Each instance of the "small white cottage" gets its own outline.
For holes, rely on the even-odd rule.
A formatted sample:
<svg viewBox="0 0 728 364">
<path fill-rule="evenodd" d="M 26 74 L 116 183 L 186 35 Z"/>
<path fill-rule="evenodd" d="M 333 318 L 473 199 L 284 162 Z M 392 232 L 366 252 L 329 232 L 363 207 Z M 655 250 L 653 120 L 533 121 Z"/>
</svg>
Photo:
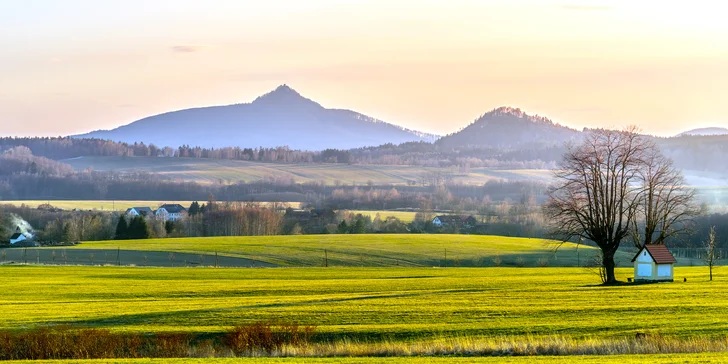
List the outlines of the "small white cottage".
<svg viewBox="0 0 728 364">
<path fill-rule="evenodd" d="M 676 260 L 667 247 L 663 244 L 649 244 L 642 247 L 632 260 L 634 264 L 634 278 L 635 282 L 659 282 L 663 281 L 672 282 L 674 271 L 673 266 Z"/>
<path fill-rule="evenodd" d="M 15 244 L 22 241 L 25 241 L 27 238 L 21 231 L 19 227 L 17 227 L 15 233 L 10 237 L 9 241 L 11 245 Z"/>
</svg>

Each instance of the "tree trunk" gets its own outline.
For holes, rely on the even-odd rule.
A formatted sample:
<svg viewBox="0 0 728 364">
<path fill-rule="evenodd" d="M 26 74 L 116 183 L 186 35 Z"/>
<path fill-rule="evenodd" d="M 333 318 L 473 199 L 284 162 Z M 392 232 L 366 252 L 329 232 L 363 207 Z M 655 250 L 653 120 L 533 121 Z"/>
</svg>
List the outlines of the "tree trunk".
<svg viewBox="0 0 728 364">
<path fill-rule="evenodd" d="M 612 284 L 616 282 L 615 274 L 614 272 L 615 268 L 615 264 L 614 257 L 615 252 L 610 250 L 602 250 L 603 258 L 603 265 L 605 272 L 605 279 L 604 284 Z"/>
</svg>

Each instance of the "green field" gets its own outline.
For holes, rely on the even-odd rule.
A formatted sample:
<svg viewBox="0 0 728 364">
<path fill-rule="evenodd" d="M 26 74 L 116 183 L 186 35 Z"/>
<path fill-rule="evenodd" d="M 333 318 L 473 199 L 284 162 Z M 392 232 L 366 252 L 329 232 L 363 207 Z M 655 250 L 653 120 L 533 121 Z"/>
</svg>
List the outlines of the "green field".
<svg viewBox="0 0 728 364">
<path fill-rule="evenodd" d="M 178 238 L 119 241 L 86 242 L 66 250 L 80 249 L 127 250 L 173 252 L 200 254 L 218 254 L 249 259 L 282 266 L 307 267 L 323 266 L 326 258 L 329 266 L 366 267 L 389 266 L 450 266 L 477 267 L 494 266 L 496 257 L 500 258 L 503 266 L 521 265 L 535 267 L 540 265 L 561 266 L 576 266 L 579 262 L 583 263 L 597 252 L 592 248 L 582 246 L 577 250 L 576 245 L 568 243 L 556 250 L 556 242 L 542 239 L 512 238 L 499 236 L 427 234 L 372 234 L 346 235 L 315 235 L 235 237 Z M 633 255 L 620 252 L 616 260 L 622 265 L 628 265 Z"/>
<path fill-rule="evenodd" d="M 227 160 L 182 158 L 138 157 L 82 157 L 62 161 L 77 170 L 89 168 L 99 171 L 113 170 L 119 172 L 146 171 L 160 174 L 176 180 L 195 181 L 205 183 L 229 183 L 243 181 L 251 182 L 273 177 L 286 180 L 292 180 L 298 183 L 323 181 L 331 186 L 335 183 L 364 185 L 370 181 L 376 184 L 404 185 L 409 181 L 419 181 L 423 175 L 435 171 L 452 174 L 455 181 L 467 184 L 482 184 L 491 180 L 517 179 L 542 180 L 548 179 L 549 172 L 536 170 L 496 170 L 484 168 L 474 168 L 468 173 L 459 173 L 457 168 L 446 169 L 415 166 L 324 164 L 282 164 Z"/>
<path fill-rule="evenodd" d="M 595 274 L 578 268 L 280 268 L 256 269 L 80 267 L 0 266 L 0 308 L 3 312 L 2 329 L 31 328 L 51 324 L 141 332 L 183 331 L 203 333 L 218 332 L 234 325 L 269 320 L 315 325 L 322 340 L 348 339 L 366 342 L 392 341 L 405 342 L 471 337 L 536 337 L 551 335 L 574 339 L 634 337 L 635 332 L 681 337 L 724 337 L 728 326 L 728 279 L 723 268 L 717 269 L 714 282 L 707 282 L 707 269 L 703 267 L 678 267 L 675 272 L 680 282 L 664 284 L 599 287 Z M 623 281 L 632 274 L 632 269 L 619 269 L 616 276 Z"/>
<path fill-rule="evenodd" d="M 169 251 L 181 258 L 188 252 L 191 259 L 213 253 L 281 266 L 277 268 L 213 268 L 202 264 L 192 267 L 135 267 L 60 265 L 55 266 L 0 264 L 0 330 L 25 330 L 45 327 L 102 328 L 118 333 L 161 333 L 184 332 L 201 337 L 217 337 L 234 326 L 260 322 L 293 323 L 317 327 L 310 345 L 284 348 L 277 355 L 300 357 L 275 359 L 271 362 L 356 363 L 368 361 L 396 363 L 455 362 L 459 363 L 652 362 L 723 362 L 728 348 L 728 320 L 728 270 L 720 266 L 714 270 L 714 281 L 709 282 L 707 267 L 676 267 L 674 283 L 602 287 L 593 269 L 568 267 L 596 251 L 582 246 L 578 257 L 574 245 L 566 244 L 554 253 L 554 242 L 536 239 L 461 235 L 320 235 L 314 236 L 226 237 L 87 242 L 75 247 L 37 249 L 43 252 L 78 252 L 84 257 L 95 251 L 97 258 L 118 248 L 157 256 L 163 263 Z M 476 356 L 515 352 L 570 355 L 483 358 Z M 203 362 L 210 359 L 162 360 L 98 361 L 125 363 Z M 633 274 L 633 268 L 617 268 L 617 279 L 624 281 Z M 621 252 L 617 261 L 627 266 L 632 255 Z M 679 354 L 651 356 L 611 354 L 669 353 Z M 503 258 L 503 267 L 492 267 L 495 256 Z M 649 335 L 646 341 L 635 340 L 636 333 Z M 233 359 L 218 358 L 212 362 L 227 363 Z M 549 267 L 536 267 L 546 257 Z M 722 351 L 717 353 L 687 354 L 704 351 Z M 581 354 L 610 354 L 606 356 L 585 356 Z M 327 255 L 329 267 L 321 267 Z M 520 259 L 526 267 L 515 267 Z"/>
</svg>

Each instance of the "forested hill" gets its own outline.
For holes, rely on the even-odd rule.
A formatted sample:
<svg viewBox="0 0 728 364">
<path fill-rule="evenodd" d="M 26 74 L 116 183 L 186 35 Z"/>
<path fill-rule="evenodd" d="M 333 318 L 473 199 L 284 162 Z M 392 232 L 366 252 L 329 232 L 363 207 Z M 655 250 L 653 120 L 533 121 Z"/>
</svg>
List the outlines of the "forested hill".
<svg viewBox="0 0 728 364">
<path fill-rule="evenodd" d="M 273 91 L 258 98 L 251 103 L 187 109 L 148 117 L 112 130 L 91 132 L 77 137 L 105 139 L 129 143 L 140 142 L 162 146 L 178 147 L 184 145 L 199 146 L 205 148 L 236 147 L 268 147 L 287 146 L 293 149 L 317 151 L 329 148 L 344 149 L 393 143 L 402 143 L 411 141 L 434 140 L 433 136 L 405 129 L 349 110 L 328 109 L 313 101 L 304 97 L 286 85 L 282 85 Z"/>
<path fill-rule="evenodd" d="M 533 115 L 529 115 L 517 108 L 505 107 L 500 107 L 485 114 L 463 129 L 455 133 L 446 136 L 438 140 L 437 144 L 443 148 L 452 149 L 483 148 L 482 147 L 505 149 L 546 147 L 550 146 L 561 145 L 565 142 L 579 137 L 580 132 L 555 123 L 544 117 Z"/>
</svg>

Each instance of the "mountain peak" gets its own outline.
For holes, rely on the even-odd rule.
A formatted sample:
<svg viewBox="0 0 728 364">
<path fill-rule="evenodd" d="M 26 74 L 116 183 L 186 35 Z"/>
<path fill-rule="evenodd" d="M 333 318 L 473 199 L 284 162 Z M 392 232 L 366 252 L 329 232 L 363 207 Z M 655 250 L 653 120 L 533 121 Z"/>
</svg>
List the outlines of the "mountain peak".
<svg viewBox="0 0 728 364">
<path fill-rule="evenodd" d="M 492 110 L 484 115 L 482 116 L 511 116 L 530 121 L 543 123 L 552 125 L 556 124 L 553 121 L 545 117 L 540 116 L 536 114 L 530 115 L 518 108 L 507 106 L 502 106 Z"/>
<path fill-rule="evenodd" d="M 300 94 L 286 84 L 281 84 L 283 85 L 279 85 L 272 93 L 292 93 L 300 96 Z"/>
<path fill-rule="evenodd" d="M 285 105 L 306 104 L 313 104 L 321 106 L 315 102 L 304 97 L 289 86 L 285 84 L 279 86 L 274 90 L 262 96 L 260 96 L 253 101 L 253 104 L 265 104 L 281 106 Z"/>
</svg>

